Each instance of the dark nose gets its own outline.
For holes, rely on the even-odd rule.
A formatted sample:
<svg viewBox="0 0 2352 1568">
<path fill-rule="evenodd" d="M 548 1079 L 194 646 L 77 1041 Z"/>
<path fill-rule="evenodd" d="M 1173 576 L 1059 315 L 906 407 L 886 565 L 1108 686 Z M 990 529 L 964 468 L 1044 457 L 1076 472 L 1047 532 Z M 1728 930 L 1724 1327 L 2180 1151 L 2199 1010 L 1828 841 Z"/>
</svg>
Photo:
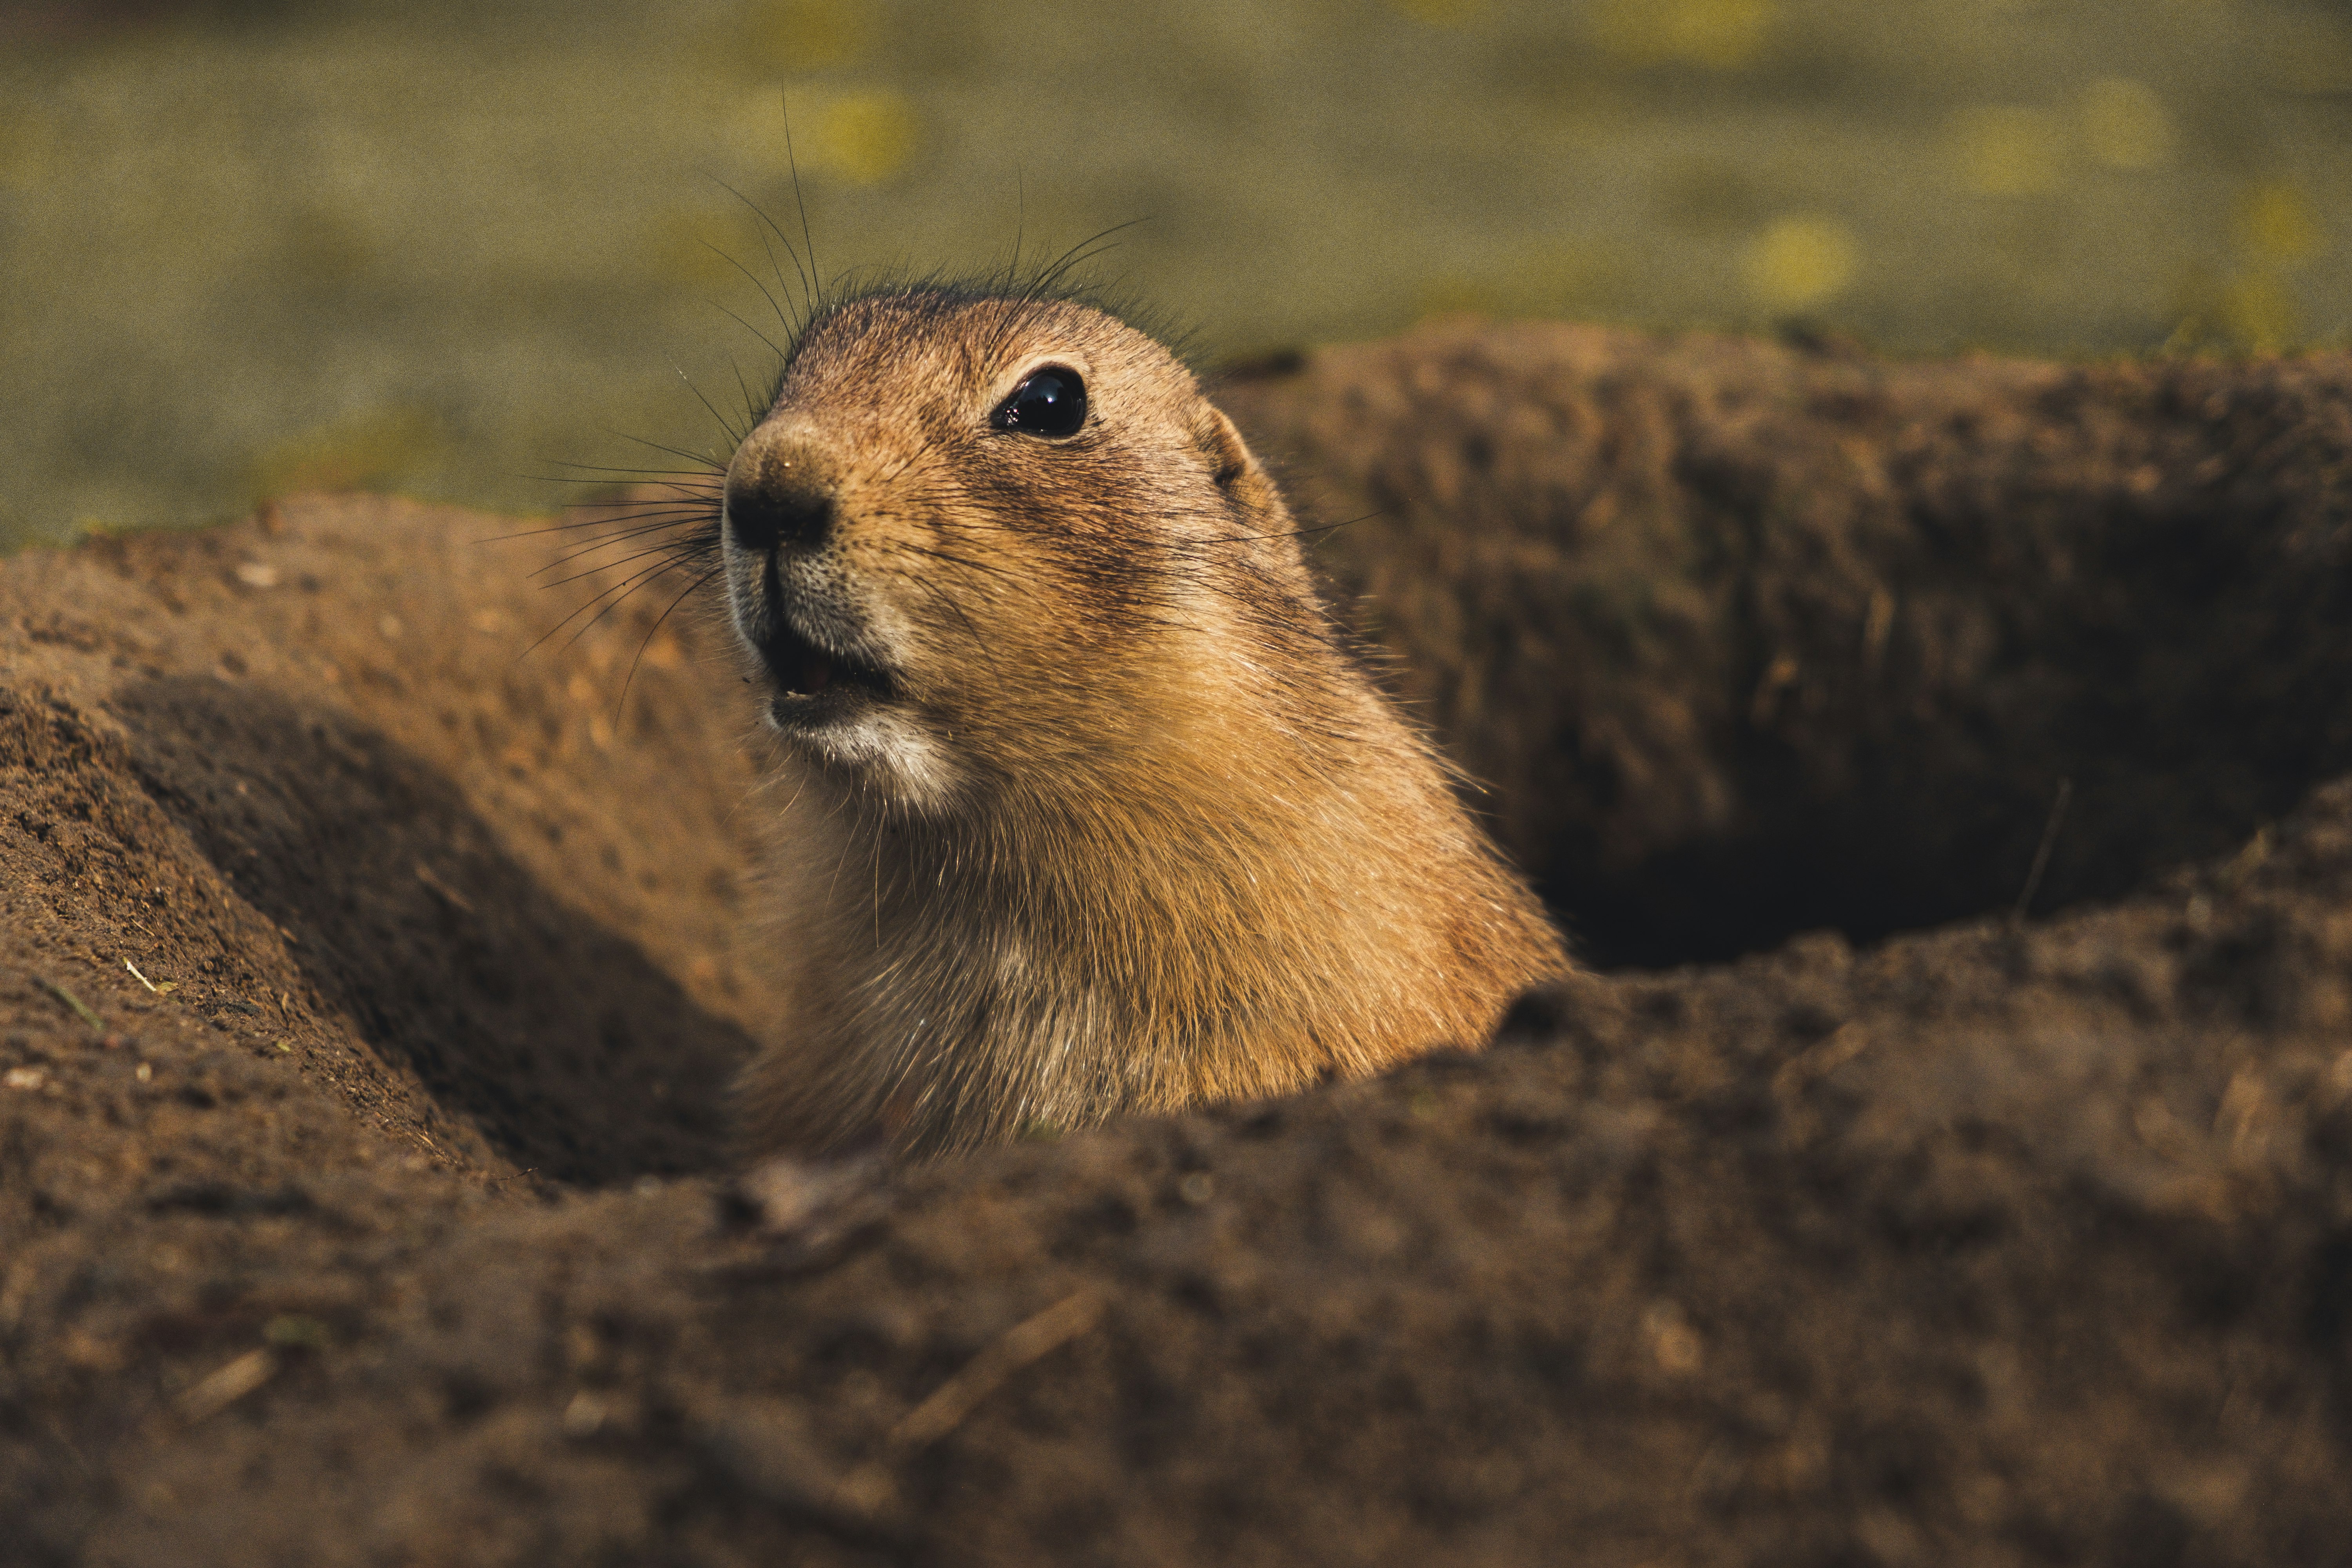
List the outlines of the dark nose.
<svg viewBox="0 0 2352 1568">
<path fill-rule="evenodd" d="M 756 449 L 748 442 L 729 468 L 724 491 L 726 526 L 731 543 L 745 551 L 762 554 L 782 547 L 813 548 L 821 542 L 833 517 L 832 497 L 812 456 L 772 448 Z"/>
</svg>

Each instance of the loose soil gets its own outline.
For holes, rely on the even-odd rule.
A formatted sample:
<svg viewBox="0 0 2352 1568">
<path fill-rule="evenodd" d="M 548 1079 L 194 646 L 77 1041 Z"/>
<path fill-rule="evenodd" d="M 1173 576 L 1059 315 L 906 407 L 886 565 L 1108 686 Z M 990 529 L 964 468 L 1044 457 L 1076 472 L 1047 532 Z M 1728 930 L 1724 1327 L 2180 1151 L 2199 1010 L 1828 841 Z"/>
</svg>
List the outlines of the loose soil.
<svg viewBox="0 0 2352 1568">
<path fill-rule="evenodd" d="M 292 499 L 230 529 L 112 540 L 0 563 L 0 1559 L 30 1563 L 2341 1563 L 2352 1506 L 2352 787 L 2347 642 L 2342 360 L 2106 368 L 1875 365 L 1825 349 L 1464 327 L 1260 371 L 1233 402 L 1323 507 L 1370 491 L 1384 514 L 1335 532 L 1326 564 L 1512 841 L 1596 952 L 1664 960 L 1771 945 L 1715 966 L 1597 973 L 1525 1000 L 1483 1054 L 1443 1053 L 1381 1079 L 920 1165 L 735 1166 L 726 1146 L 726 1079 L 776 1019 L 759 962 L 762 751 L 722 625 L 641 594 L 578 641 L 531 645 L 591 589 L 535 586 L 551 542 L 518 522 L 370 497 Z M 2074 783 L 2027 919 L 2013 918 L 2061 777 Z"/>
<path fill-rule="evenodd" d="M 1737 955 L 1814 927 L 1869 939 L 2010 904 L 2025 885 L 2062 782 L 2071 797 L 2035 907 L 2124 895 L 2152 868 L 2221 853 L 2352 760 L 2352 355 L 2240 363 L 2182 360 L 2076 366 L 1987 360 L 1908 364 L 1868 359 L 1831 342 L 1790 345 L 1696 335 L 1672 341 L 1577 325 L 1459 323 L 1232 377 L 1223 400 L 1321 514 L 1324 561 L 1361 632 L 1393 657 L 1401 687 L 1488 793 L 1496 830 L 1602 960 L 1652 964 Z"/>
</svg>

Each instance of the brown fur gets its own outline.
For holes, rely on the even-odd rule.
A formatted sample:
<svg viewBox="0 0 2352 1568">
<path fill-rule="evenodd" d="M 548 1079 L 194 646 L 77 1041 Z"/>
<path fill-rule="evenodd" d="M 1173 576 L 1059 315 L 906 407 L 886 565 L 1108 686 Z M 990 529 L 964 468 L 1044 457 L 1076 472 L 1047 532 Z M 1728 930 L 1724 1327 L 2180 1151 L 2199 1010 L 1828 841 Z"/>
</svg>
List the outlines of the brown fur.
<svg viewBox="0 0 2352 1568">
<path fill-rule="evenodd" d="M 725 560 L 735 621 L 756 653 L 780 626 L 887 683 L 776 700 L 785 754 L 776 955 L 789 987 L 782 1038 L 751 1063 L 740 1083 L 745 1133 L 753 1150 L 824 1148 L 879 1127 L 901 1148 L 934 1151 L 1213 1100 L 1283 1094 L 1332 1075 L 1359 1075 L 1434 1047 L 1482 1043 L 1517 991 L 1570 967 L 1557 933 L 1455 801 L 1444 767 L 1354 667 L 1322 611 L 1277 488 L 1182 366 L 1154 340 L 1084 304 L 915 289 L 856 300 L 819 320 L 798 344 L 775 403 L 732 459 Z M 1078 369 L 1090 398 L 1086 427 L 1064 441 L 990 427 L 991 410 L 1041 364 Z M 823 519 L 822 533 L 770 549 L 741 527 L 764 496 Z"/>
</svg>

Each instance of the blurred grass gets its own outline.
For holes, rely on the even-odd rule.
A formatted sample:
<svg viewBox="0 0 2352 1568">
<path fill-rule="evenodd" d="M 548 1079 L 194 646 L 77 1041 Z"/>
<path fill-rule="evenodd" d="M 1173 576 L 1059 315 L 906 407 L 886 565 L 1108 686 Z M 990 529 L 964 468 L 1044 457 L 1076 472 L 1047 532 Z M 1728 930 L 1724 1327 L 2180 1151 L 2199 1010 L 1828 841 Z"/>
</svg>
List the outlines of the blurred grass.
<svg viewBox="0 0 2352 1568">
<path fill-rule="evenodd" d="M 726 407 L 772 357 L 722 307 L 777 334 L 761 295 L 728 258 L 767 271 L 760 226 L 729 185 L 798 231 L 783 136 L 786 97 L 810 222 L 824 266 L 980 267 L 1146 217 L 1098 269 L 1193 325 L 1205 360 L 1399 330 L 1422 316 L 1462 310 L 1758 331 L 1797 317 L 1896 352 L 2263 350 L 2340 340 L 2352 326 L 2352 9 L 2276 0 L 1198 0 L 1160 7 L 969 6 L 939 0 L 686 0 L 680 4 L 168 5 L 58 3 L 0 15 L 0 545 L 227 513 L 289 487 L 370 484 L 516 509 L 556 504 L 555 464 L 669 465 L 614 432 L 709 450 L 722 439 L 679 374 Z"/>
</svg>

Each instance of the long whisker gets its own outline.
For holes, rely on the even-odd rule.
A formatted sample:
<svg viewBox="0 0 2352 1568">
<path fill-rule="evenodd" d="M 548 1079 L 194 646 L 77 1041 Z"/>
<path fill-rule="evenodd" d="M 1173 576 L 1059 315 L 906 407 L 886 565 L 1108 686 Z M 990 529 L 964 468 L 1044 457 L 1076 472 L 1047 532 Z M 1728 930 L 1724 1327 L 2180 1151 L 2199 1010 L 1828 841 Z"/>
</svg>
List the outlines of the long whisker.
<svg viewBox="0 0 2352 1568">
<path fill-rule="evenodd" d="M 730 254 L 716 246 L 708 247 L 719 255 L 746 278 L 768 300 L 789 335 L 796 333 L 799 328 L 761 279 Z"/>
<path fill-rule="evenodd" d="M 656 450 L 698 464 L 703 471 L 716 478 L 723 478 L 727 466 L 704 455 L 635 436 L 625 436 L 625 438 Z"/>
<path fill-rule="evenodd" d="M 566 646 L 573 644 L 632 591 L 675 567 L 675 563 L 666 562 L 636 574 L 604 590 L 577 607 L 519 654 L 516 662 L 520 662 L 583 615 L 603 603 L 593 617 L 574 634 Z"/>
<path fill-rule="evenodd" d="M 602 563 L 572 575 L 554 579 L 541 584 L 541 588 L 551 589 L 591 579 L 646 559 L 661 558 L 668 564 L 659 570 L 703 556 L 704 552 L 694 541 L 677 541 L 631 553 L 619 559 Z"/>
<path fill-rule="evenodd" d="M 617 724 L 625 709 L 625 701 L 638 667 L 652 641 L 681 603 L 723 574 L 724 565 L 710 568 L 677 595 L 655 620 L 633 658 L 614 708 L 614 720 Z"/>
<path fill-rule="evenodd" d="M 680 367 L 674 367 L 681 381 L 685 383 L 730 439 L 730 447 L 740 446 L 744 433 L 737 431 L 731 423 L 724 417 Z"/>
<path fill-rule="evenodd" d="M 647 505 L 646 509 L 624 512 L 604 513 L 592 504 L 580 508 L 595 515 L 502 535 L 489 536 L 473 542 L 478 543 L 499 542 L 565 532 L 595 526 L 650 521 L 684 523 L 707 515 L 715 515 L 716 496 L 707 500 L 688 500 Z"/>
<path fill-rule="evenodd" d="M 588 473 L 652 477 L 682 476 L 689 479 L 706 475 L 710 471 L 708 464 L 690 469 L 659 469 L 587 464 L 558 460 L 555 466 L 577 469 Z M 530 476 L 551 483 L 591 483 L 598 481 L 557 476 Z"/>
<path fill-rule="evenodd" d="M 768 213 L 734 186 L 719 180 L 721 187 L 728 190 L 772 232 L 792 258 L 803 287 L 803 300 L 811 295 L 809 269 L 802 265 L 801 256 Z M 775 260 L 773 248 L 767 247 L 764 237 L 762 243 L 781 288 L 785 287 L 781 267 Z M 789 334 L 796 334 L 800 327 L 780 310 L 779 314 Z M 788 161 L 792 158 L 788 100 L 783 106 L 788 142 Z M 797 169 L 793 163 L 793 175 L 796 195 L 798 191 Z"/>
<path fill-rule="evenodd" d="M 529 574 L 537 578 L 608 549 L 633 542 L 636 539 L 664 533 L 671 534 L 656 546 L 615 559 L 598 563 L 585 572 L 543 584 L 543 587 L 555 587 L 619 567 L 662 552 L 684 557 L 704 553 L 708 547 L 701 530 L 698 528 L 679 538 L 674 530 L 641 530 L 628 535 L 618 535 L 573 549 Z"/>
<path fill-rule="evenodd" d="M 822 297 L 822 274 L 808 217 L 803 189 L 798 172 L 787 98 L 782 106 L 789 166 L 807 258 L 811 293 L 808 309 L 810 318 L 817 312 Z"/>
</svg>

